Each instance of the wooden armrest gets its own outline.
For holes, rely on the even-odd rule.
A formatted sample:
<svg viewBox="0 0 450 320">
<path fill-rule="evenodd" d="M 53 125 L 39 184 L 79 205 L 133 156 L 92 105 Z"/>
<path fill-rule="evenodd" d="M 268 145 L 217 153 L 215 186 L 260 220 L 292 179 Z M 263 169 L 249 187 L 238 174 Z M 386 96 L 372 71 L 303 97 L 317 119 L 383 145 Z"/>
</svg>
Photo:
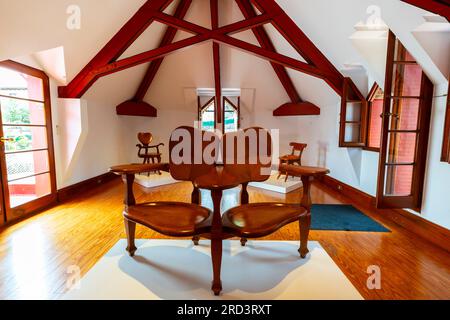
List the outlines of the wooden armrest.
<svg viewBox="0 0 450 320">
<path fill-rule="evenodd" d="M 135 179 L 135 174 L 147 172 L 158 171 L 164 171 L 169 172 L 169 163 L 156 163 L 154 164 L 135 164 L 121 165 L 110 167 L 109 171 L 118 175 L 122 175 L 125 185 L 124 204 L 127 206 L 135 206 L 136 202 L 133 191 L 133 183 Z"/>
<path fill-rule="evenodd" d="M 148 145 L 148 146 L 140 144 L 136 144 L 136 147 L 138 147 L 142 149 L 157 148 L 165 145 L 163 144 L 165 143 L 160 143 L 157 145 Z"/>
<path fill-rule="evenodd" d="M 157 171 L 164 171 L 169 172 L 169 164 L 167 163 L 157 163 L 153 164 L 134 164 L 122 165 L 114 166 L 109 169 L 109 171 L 119 175 L 128 175 L 148 172 Z"/>
<path fill-rule="evenodd" d="M 160 144 L 156 145 L 149 146 L 149 148 L 156 148 L 162 146 L 164 146 L 164 143 L 158 143 Z"/>
<path fill-rule="evenodd" d="M 322 176 L 330 173 L 330 170 L 326 168 L 316 167 L 301 166 L 295 165 L 280 165 L 280 168 L 279 168 L 281 172 L 285 172 L 291 176 L 301 177 L 302 176 Z"/>
</svg>

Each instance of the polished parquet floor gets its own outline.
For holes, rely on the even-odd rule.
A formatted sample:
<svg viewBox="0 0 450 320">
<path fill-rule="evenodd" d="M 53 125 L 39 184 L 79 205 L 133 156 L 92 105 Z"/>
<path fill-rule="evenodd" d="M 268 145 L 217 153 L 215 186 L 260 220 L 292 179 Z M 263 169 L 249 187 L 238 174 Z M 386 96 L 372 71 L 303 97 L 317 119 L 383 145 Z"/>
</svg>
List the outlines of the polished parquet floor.
<svg viewBox="0 0 450 320">
<path fill-rule="evenodd" d="M 119 239 L 125 238 L 121 213 L 123 190 L 121 181 L 115 180 L 87 192 L 83 195 L 16 224 L 0 229 L 0 299 L 57 299 L 66 291 L 67 283 L 73 280 L 73 272 L 78 268 L 83 276 Z M 449 253 L 423 240 L 379 215 L 375 215 L 366 207 L 355 204 L 349 199 L 318 183 L 314 183 L 312 191 L 313 202 L 330 204 L 351 203 L 389 228 L 391 233 L 312 231 L 310 238 L 319 242 L 362 295 L 365 299 L 450 299 L 450 257 Z M 188 182 L 145 190 L 135 185 L 135 193 L 138 201 L 190 201 L 191 186 Z M 275 201 L 298 202 L 301 196 L 301 190 L 285 195 L 249 188 L 251 202 Z M 299 240 L 298 224 L 291 224 L 266 238 L 273 240 Z M 381 271 L 381 290 L 371 290 L 367 287 L 368 267 L 374 265 L 379 266 Z M 234 206 L 238 198 L 238 192 L 233 191 L 225 193 L 222 205 L 223 209 Z M 161 235 L 140 226 L 137 230 L 137 238 L 165 238 Z M 209 200 L 206 193 L 202 198 L 206 205 Z"/>
</svg>

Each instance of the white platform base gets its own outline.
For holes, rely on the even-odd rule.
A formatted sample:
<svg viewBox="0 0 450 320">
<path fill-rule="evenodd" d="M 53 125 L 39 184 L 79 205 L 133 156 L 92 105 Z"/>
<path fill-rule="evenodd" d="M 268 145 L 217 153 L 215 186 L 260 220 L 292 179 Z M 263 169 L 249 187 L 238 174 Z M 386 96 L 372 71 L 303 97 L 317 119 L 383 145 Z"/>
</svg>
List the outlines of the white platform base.
<svg viewBox="0 0 450 320">
<path fill-rule="evenodd" d="M 299 177 L 289 177 L 285 183 L 285 176 L 283 175 L 277 180 L 278 175 L 278 171 L 273 171 L 271 177 L 267 181 L 263 182 L 253 182 L 248 185 L 250 186 L 267 190 L 285 194 L 301 188 L 303 186 L 301 181 Z"/>
<path fill-rule="evenodd" d="M 222 264 L 222 280 L 223 290 L 220 297 L 215 297 L 211 290 L 212 270 L 210 252 L 210 240 L 201 240 L 199 246 L 193 246 L 192 241 L 184 240 L 141 240 L 137 242 L 138 249 L 133 259 L 126 254 L 126 240 L 120 240 L 81 280 L 78 289 L 73 289 L 62 298 L 71 300 L 86 299 L 126 299 L 150 300 L 169 299 L 175 300 L 208 299 L 250 299 L 254 300 L 267 299 L 288 299 L 292 300 L 313 299 L 341 299 L 360 300 L 362 297 L 318 242 L 310 241 L 309 246 L 310 252 L 306 259 L 300 259 L 297 251 L 299 243 L 295 241 L 249 241 L 247 247 L 241 247 L 239 241 L 224 241 L 224 248 Z"/>
<path fill-rule="evenodd" d="M 175 183 L 180 182 L 172 178 L 170 174 L 166 172 L 161 172 L 161 175 L 153 173 L 152 172 L 149 176 L 146 174 L 137 174 L 135 177 L 135 182 L 140 185 L 147 188 L 151 188 Z"/>
</svg>

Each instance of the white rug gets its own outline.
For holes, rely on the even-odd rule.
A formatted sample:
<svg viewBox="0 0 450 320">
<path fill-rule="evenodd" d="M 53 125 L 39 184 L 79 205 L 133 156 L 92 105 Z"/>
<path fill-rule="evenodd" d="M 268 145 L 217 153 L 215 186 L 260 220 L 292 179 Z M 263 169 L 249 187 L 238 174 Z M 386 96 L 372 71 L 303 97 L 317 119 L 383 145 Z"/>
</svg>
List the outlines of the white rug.
<svg viewBox="0 0 450 320">
<path fill-rule="evenodd" d="M 273 171 L 269 179 L 263 182 L 253 182 L 249 183 L 249 186 L 276 192 L 284 194 L 289 193 L 295 190 L 302 188 L 303 185 L 301 179 L 298 177 L 289 176 L 287 181 L 285 183 L 285 175 L 282 175 L 278 180 L 278 175 L 279 175 L 278 171 Z"/>
<path fill-rule="evenodd" d="M 135 182 L 140 185 L 146 188 L 152 188 L 165 185 L 172 184 L 180 182 L 174 179 L 173 179 L 171 175 L 167 172 L 161 171 L 161 175 L 155 173 L 149 174 L 151 175 L 143 174 L 136 174 L 135 177 Z"/>
<path fill-rule="evenodd" d="M 181 240 L 141 240 L 137 242 L 138 249 L 134 258 L 129 257 L 125 252 L 126 240 L 120 240 L 81 280 L 79 289 L 74 289 L 65 295 L 62 299 L 101 299 L 129 299 L 146 300 L 163 299 L 180 300 L 203 299 L 247 299 L 251 300 L 270 299 L 308 300 L 313 299 L 343 299 L 360 300 L 362 297 L 317 241 L 309 243 L 310 253 L 306 259 L 300 259 L 297 252 L 299 242 L 283 241 L 249 241 L 247 247 L 241 247 L 239 241 L 224 241 L 224 248 L 222 264 L 222 281 L 223 289 L 221 297 L 215 297 L 210 289 L 212 277 L 209 240 L 202 240 L 200 246 L 194 247 L 191 241 Z"/>
</svg>

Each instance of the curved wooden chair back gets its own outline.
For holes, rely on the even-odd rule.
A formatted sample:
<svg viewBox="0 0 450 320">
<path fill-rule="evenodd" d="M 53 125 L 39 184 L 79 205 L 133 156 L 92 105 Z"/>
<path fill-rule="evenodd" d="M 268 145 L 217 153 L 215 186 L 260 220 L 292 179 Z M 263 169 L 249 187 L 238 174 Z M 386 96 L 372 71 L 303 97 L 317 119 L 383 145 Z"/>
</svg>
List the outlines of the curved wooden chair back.
<svg viewBox="0 0 450 320">
<path fill-rule="evenodd" d="M 272 139 L 269 131 L 263 128 L 257 127 L 253 127 L 242 130 L 235 132 L 226 133 L 222 139 L 222 147 L 221 147 L 223 158 L 224 169 L 250 175 L 251 181 L 264 181 L 270 178 L 272 162 Z"/>
<path fill-rule="evenodd" d="M 202 176 L 213 170 L 219 156 L 220 140 L 219 136 L 212 132 L 203 131 L 193 127 L 183 126 L 174 130 L 170 136 L 169 147 L 169 159 L 170 173 L 174 179 L 182 181 L 192 181 L 197 177 Z"/>
<path fill-rule="evenodd" d="M 140 143 L 144 146 L 148 146 L 153 140 L 153 135 L 151 133 L 147 132 L 142 132 L 138 133 L 138 139 Z"/>
<path fill-rule="evenodd" d="M 296 151 L 300 153 L 300 156 L 306 148 L 307 146 L 307 144 L 301 143 L 291 142 L 290 145 L 292 148 L 292 155 L 294 155 Z"/>
</svg>

